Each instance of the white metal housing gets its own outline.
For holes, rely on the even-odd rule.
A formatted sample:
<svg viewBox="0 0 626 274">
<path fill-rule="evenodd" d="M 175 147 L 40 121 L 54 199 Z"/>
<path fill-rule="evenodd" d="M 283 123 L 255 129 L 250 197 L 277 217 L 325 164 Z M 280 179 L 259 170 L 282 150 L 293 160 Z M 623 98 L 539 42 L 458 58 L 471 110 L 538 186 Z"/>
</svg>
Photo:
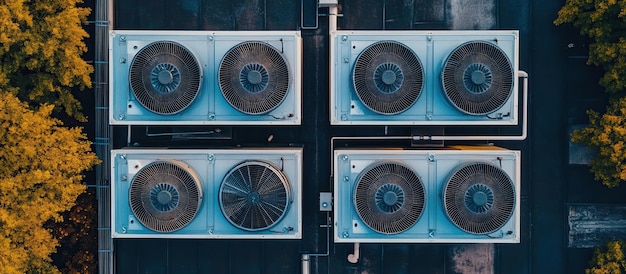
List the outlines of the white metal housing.
<svg viewBox="0 0 626 274">
<path fill-rule="evenodd" d="M 519 30 L 446 31 L 441 31 L 335 31 L 331 33 L 332 45 L 334 45 L 330 50 L 330 121 L 332 125 L 518 125 L 518 84 L 519 48 Z M 443 91 L 442 78 L 442 69 L 447 58 L 458 46 L 470 41 L 486 42 L 494 45 L 505 53 L 512 67 L 512 94 L 500 108 L 486 115 L 471 115 L 458 110 L 448 99 Z M 391 41 L 400 43 L 411 49 L 421 62 L 424 74 L 422 90 L 415 103 L 403 112 L 390 115 L 377 113 L 366 106 L 356 94 L 353 82 L 352 72 L 359 55 L 370 46 L 381 41 Z"/>
<path fill-rule="evenodd" d="M 469 148 L 437 150 L 393 150 L 389 149 L 365 150 L 334 150 L 334 163 L 334 241 L 341 243 L 452 243 L 520 243 L 520 151 L 486 148 Z M 498 167 L 504 171 L 513 182 L 515 191 L 514 208 L 510 217 L 498 230 L 487 234 L 480 234 L 469 233 L 459 228 L 448 218 L 443 205 L 443 190 L 447 180 L 456 167 L 469 162 L 479 162 L 488 163 Z M 403 164 L 416 173 L 424 186 L 425 196 L 424 208 L 417 222 L 406 230 L 396 234 L 388 234 L 377 232 L 364 223 L 355 209 L 355 201 L 354 194 L 356 182 L 363 171 L 373 164 L 387 161 L 391 161 Z"/>
<path fill-rule="evenodd" d="M 117 125 L 299 125 L 301 121 L 301 95 L 302 45 L 300 33 L 296 31 L 173 31 L 151 30 L 112 30 L 109 39 L 109 64 L 110 86 L 109 101 L 110 124 Z M 144 107 L 134 96 L 129 83 L 129 70 L 132 62 L 138 52 L 152 42 L 165 41 L 178 43 L 194 54 L 202 69 L 202 78 L 200 84 L 200 92 L 189 106 L 180 112 L 170 115 L 156 113 Z M 274 48 L 286 62 L 289 70 L 289 81 L 287 93 L 280 105 L 268 112 L 257 115 L 251 115 L 240 111 L 229 104 L 222 94 L 218 79 L 218 71 L 223 57 L 231 49 L 243 42 L 260 42 Z"/>
<path fill-rule="evenodd" d="M 302 235 L 302 204 L 301 200 L 302 180 L 302 148 L 273 148 L 271 149 L 135 149 L 119 149 L 111 151 L 111 199 L 112 203 L 111 216 L 112 238 L 186 238 L 271 239 L 300 239 Z M 129 191 L 134 178 L 140 169 L 156 161 L 175 161 L 184 165 L 189 169 L 194 170 L 199 179 L 203 194 L 202 202 L 198 211 L 192 221 L 181 229 L 171 232 L 156 232 L 144 226 L 134 215 L 130 208 L 129 201 Z M 223 214 L 220 208 L 219 195 L 220 186 L 226 174 L 239 164 L 251 160 L 264 162 L 273 166 L 283 174 L 289 183 L 291 200 L 283 217 L 272 226 L 262 230 L 252 231 L 243 230 L 231 224 Z"/>
</svg>

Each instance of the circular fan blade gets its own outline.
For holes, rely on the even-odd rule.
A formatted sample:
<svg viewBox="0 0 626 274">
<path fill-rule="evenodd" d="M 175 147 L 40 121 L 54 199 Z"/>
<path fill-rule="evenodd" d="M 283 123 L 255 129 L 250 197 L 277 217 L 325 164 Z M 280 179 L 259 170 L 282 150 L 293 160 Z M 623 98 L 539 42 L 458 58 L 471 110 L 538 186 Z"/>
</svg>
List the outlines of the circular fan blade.
<svg viewBox="0 0 626 274">
<path fill-rule="evenodd" d="M 157 114 L 170 115 L 178 113 L 191 105 L 199 93 L 202 76 L 201 65 L 194 55 L 185 47 L 175 42 L 167 41 L 158 41 L 150 44 L 141 49 L 132 60 L 129 73 L 129 80 L 132 92 L 139 103 L 147 109 Z"/>
<path fill-rule="evenodd" d="M 241 43 L 230 49 L 221 62 L 218 74 L 219 86 L 224 97 L 231 106 L 244 113 L 255 115 L 264 114 L 278 107 L 287 96 L 290 78 L 288 63 L 278 50 L 266 43 L 262 42 L 251 41 Z"/>
<path fill-rule="evenodd" d="M 202 191 L 199 178 L 192 169 L 181 162 L 175 161 L 156 161 L 145 166 L 136 173 L 132 180 L 129 192 L 129 201 L 132 212 L 138 221 L 149 229 L 158 232 L 173 232 L 183 228 L 190 223 L 198 212 L 202 199 Z"/>
<path fill-rule="evenodd" d="M 414 225 L 421 215 L 425 204 L 425 192 L 424 187 L 417 174 L 407 167 L 400 163 L 396 162 L 382 162 L 371 165 L 360 173 L 355 185 L 353 196 L 353 200 L 355 208 L 360 218 L 367 226 L 373 230 L 383 234 L 396 234 L 405 231 Z"/>
<path fill-rule="evenodd" d="M 354 88 L 359 99 L 365 106 L 376 113 L 388 115 L 398 114 L 410 108 L 417 100 L 422 91 L 424 75 L 422 64 L 417 56 L 411 49 L 400 43 L 393 41 L 381 41 L 369 46 L 358 56 L 353 69 L 353 80 Z"/>
<path fill-rule="evenodd" d="M 444 91 L 448 99 L 458 110 L 471 115 L 485 115 L 496 111 L 504 105 L 513 92 L 513 68 L 509 59 L 501 49 L 492 43 L 481 41 L 470 41 L 459 46 L 450 54 L 444 64 L 442 72 L 442 79 Z"/>
<path fill-rule="evenodd" d="M 246 161 L 236 166 L 226 175 L 221 184 L 219 192 L 219 200 L 222 213 L 231 224 L 241 229 L 248 231 L 256 231 L 268 229 L 278 223 L 287 213 L 288 206 L 291 202 L 291 192 L 288 180 L 282 172 L 269 163 L 258 161 Z"/>
<path fill-rule="evenodd" d="M 444 188 L 443 196 L 445 211 L 450 220 L 458 227 L 464 231 L 474 234 L 487 234 L 495 232 L 504 226 L 512 216 L 515 205 L 515 189 L 512 180 L 503 170 L 491 164 L 483 162 L 473 162 L 461 165 L 452 173 Z"/>
</svg>

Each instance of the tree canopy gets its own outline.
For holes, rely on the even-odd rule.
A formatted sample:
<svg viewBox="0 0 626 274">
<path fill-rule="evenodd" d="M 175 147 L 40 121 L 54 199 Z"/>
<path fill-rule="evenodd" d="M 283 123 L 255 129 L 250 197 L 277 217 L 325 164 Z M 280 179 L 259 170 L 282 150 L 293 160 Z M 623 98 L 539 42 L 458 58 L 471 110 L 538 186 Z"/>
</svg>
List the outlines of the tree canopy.
<svg viewBox="0 0 626 274">
<path fill-rule="evenodd" d="M 43 105 L 36 111 L 32 110 L 12 94 L 0 90 L 0 167 L 0 273 L 23 273 L 28 270 L 51 269 L 49 255 L 55 251 L 59 241 L 53 238 L 49 229 L 44 228 L 44 223 L 49 220 L 62 221 L 61 213 L 68 210 L 73 206 L 77 196 L 85 191 L 82 172 L 90 168 L 98 162 L 97 157 L 91 152 L 90 143 L 80 128 L 71 128 L 63 127 L 61 121 L 50 117 L 53 105 Z"/>
<path fill-rule="evenodd" d="M 626 87 L 626 1 L 608 0 L 566 0 L 565 5 L 558 11 L 558 16 L 554 22 L 557 25 L 569 23 L 580 29 L 581 34 L 592 39 L 593 43 L 589 47 L 589 55 L 588 64 L 600 66 L 606 71 L 600 80 L 600 84 L 605 87 L 607 92 L 614 93 L 618 93 L 623 92 Z"/>
<path fill-rule="evenodd" d="M 626 1 L 608 0 L 566 0 L 565 5 L 558 11 L 558 16 L 554 22 L 557 25 L 569 23 L 580 29 L 581 34 L 594 40 L 589 47 L 589 55 L 588 64 L 600 66 L 604 69 L 604 73 L 599 82 L 611 96 L 606 112 L 601 115 L 594 111 L 588 111 L 589 119 L 589 126 L 580 130 L 575 130 L 572 135 L 572 141 L 586 144 L 599 152 L 591 163 L 591 169 L 597 179 L 610 188 L 617 186 L 626 179 L 626 155 L 624 145 L 626 138 L 626 101 L 624 97 L 626 89 Z"/>
<path fill-rule="evenodd" d="M 596 248 L 594 251 L 593 257 L 590 263 L 591 268 L 585 270 L 585 274 L 605 274 L 612 273 L 610 274 L 626 273 L 626 259 L 624 256 L 624 245 L 623 241 L 612 241 L 607 243 L 605 247 L 601 248 Z"/>
<path fill-rule="evenodd" d="M 92 86 L 90 76 L 94 69 L 81 57 L 87 50 L 84 40 L 88 35 L 83 27 L 91 10 L 78 6 L 83 0 L 0 0 L 0 162 L 0 264 L 0 273 L 59 273 L 50 257 L 59 245 L 59 240 L 72 231 L 79 235 L 83 230 L 73 230 L 67 226 L 53 226 L 66 217 L 69 221 L 84 224 L 83 216 L 67 213 L 75 204 L 77 197 L 87 189 L 83 181 L 83 173 L 98 163 L 97 157 L 91 150 L 91 144 L 80 127 L 67 127 L 59 120 L 51 117 L 58 115 L 61 110 L 78 121 L 86 122 L 86 117 L 82 114 L 80 103 L 72 93 Z M 76 210 L 81 214 L 87 210 Z"/>
<path fill-rule="evenodd" d="M 587 111 L 590 124 L 586 127 L 582 129 L 574 131 L 572 135 L 572 141 L 585 143 L 597 149 L 598 153 L 591 162 L 591 169 L 595 176 L 596 180 L 600 181 L 605 185 L 609 187 L 617 187 L 622 181 L 626 180 L 626 150 L 625 144 L 626 140 L 626 98 L 621 98 L 611 103 L 603 115 L 591 110 Z"/>
<path fill-rule="evenodd" d="M 91 87 L 90 75 L 93 71 L 93 67 L 83 60 L 81 55 L 88 50 L 83 40 L 89 36 L 82 26 L 87 23 L 87 17 L 90 12 L 89 8 L 82 8 L 77 6 L 83 0 L 0 0 L 0 89 L 16 94 L 22 100 L 36 106 L 41 103 L 49 103 L 65 110 L 67 114 L 81 121 L 87 121 L 81 111 L 81 104 L 72 94 L 72 90 Z"/>
</svg>

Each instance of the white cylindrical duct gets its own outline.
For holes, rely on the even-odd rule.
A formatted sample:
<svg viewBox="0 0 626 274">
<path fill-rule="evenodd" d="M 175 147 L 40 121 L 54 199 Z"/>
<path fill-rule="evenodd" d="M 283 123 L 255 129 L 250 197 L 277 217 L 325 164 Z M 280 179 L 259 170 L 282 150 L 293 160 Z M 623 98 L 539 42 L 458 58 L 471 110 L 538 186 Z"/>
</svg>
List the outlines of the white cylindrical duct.
<svg viewBox="0 0 626 274">
<path fill-rule="evenodd" d="M 353 253 L 348 255 L 347 259 L 350 263 L 355 264 L 358 262 L 360 254 L 360 243 L 356 242 L 358 243 L 354 243 L 354 248 Z"/>
<path fill-rule="evenodd" d="M 306 254 L 303 254 L 301 258 L 301 265 L 302 269 L 301 273 L 304 274 L 309 274 L 310 268 L 310 255 Z"/>
</svg>

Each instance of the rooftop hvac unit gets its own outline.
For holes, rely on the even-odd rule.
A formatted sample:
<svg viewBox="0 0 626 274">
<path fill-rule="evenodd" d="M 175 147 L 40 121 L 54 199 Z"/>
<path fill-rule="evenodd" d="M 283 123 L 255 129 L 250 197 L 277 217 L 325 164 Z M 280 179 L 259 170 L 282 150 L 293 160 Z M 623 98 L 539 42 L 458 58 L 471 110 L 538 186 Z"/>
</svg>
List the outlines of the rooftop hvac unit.
<svg viewBox="0 0 626 274">
<path fill-rule="evenodd" d="M 516 125 L 518 121 L 518 78 L 518 31 L 488 31 L 337 31 L 332 34 L 331 63 L 331 125 Z"/>
<path fill-rule="evenodd" d="M 301 123 L 301 40 L 299 32 L 289 31 L 233 31 L 227 32 L 191 31 L 128 31 L 116 30 L 110 32 L 109 46 L 110 60 L 110 123 L 122 125 L 205 125 L 209 124 L 248 125 L 296 125 Z"/>
<path fill-rule="evenodd" d="M 112 213 L 113 238 L 226 238 L 249 239 L 300 239 L 302 231 L 301 205 L 302 149 L 284 149 L 183 150 L 155 149 L 121 149 L 112 151 Z"/>
<path fill-rule="evenodd" d="M 334 194 L 335 242 L 408 243 L 518 243 L 520 239 L 520 151 L 471 149 L 467 150 L 334 150 Z"/>
</svg>

